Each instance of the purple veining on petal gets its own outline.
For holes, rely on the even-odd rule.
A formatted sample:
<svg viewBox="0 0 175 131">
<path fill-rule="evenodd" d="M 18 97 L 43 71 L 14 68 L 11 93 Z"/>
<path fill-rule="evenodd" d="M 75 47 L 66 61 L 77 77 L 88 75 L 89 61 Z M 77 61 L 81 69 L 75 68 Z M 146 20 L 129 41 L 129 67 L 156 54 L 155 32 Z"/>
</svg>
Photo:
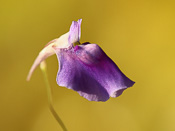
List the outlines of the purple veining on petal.
<svg viewBox="0 0 175 131">
<path fill-rule="evenodd" d="M 77 44 L 74 48 L 74 51 L 76 51 L 80 48 L 79 47 Z"/>
<path fill-rule="evenodd" d="M 75 43 L 79 41 L 81 36 L 81 25 L 82 19 L 79 19 L 78 22 L 74 21 L 72 22 L 69 33 L 69 39 L 68 37 L 69 44 L 71 44 Z"/>
<path fill-rule="evenodd" d="M 68 87 L 66 88 L 72 89 L 76 91 L 82 96 L 91 101 L 105 101 L 109 99 L 109 96 L 114 97 L 121 95 L 123 91 L 134 84 L 134 82 L 132 81 L 123 74 L 117 66 L 103 51 L 98 45 L 94 44 L 89 44 L 85 43 L 87 44 L 83 44 L 69 50 L 55 49 L 59 62 L 59 70 L 57 76 L 57 81 L 58 85 Z"/>
</svg>

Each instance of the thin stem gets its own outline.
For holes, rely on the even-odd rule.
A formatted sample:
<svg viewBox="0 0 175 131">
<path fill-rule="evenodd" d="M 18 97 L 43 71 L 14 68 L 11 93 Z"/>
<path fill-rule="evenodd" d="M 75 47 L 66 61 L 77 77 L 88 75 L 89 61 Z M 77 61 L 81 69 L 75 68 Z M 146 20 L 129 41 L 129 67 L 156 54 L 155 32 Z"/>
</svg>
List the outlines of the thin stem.
<svg viewBox="0 0 175 131">
<path fill-rule="evenodd" d="M 67 130 L 63 122 L 59 116 L 56 112 L 53 106 L 52 96 L 52 92 L 50 86 L 47 74 L 46 64 L 44 60 L 42 63 L 41 61 L 40 67 L 43 73 L 45 82 L 46 84 L 47 93 L 48 99 L 49 108 L 51 112 L 57 121 L 60 125 L 62 127 L 63 131 L 67 131 Z"/>
</svg>

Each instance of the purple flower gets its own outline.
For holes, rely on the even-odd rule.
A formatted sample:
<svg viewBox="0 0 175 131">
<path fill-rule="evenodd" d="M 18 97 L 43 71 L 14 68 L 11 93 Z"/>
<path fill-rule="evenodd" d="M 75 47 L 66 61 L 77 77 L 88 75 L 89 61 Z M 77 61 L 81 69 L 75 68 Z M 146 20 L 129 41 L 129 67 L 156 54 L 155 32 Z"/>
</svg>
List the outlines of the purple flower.
<svg viewBox="0 0 175 131">
<path fill-rule="evenodd" d="M 122 94 L 123 91 L 129 87 L 130 87 L 136 82 L 134 82 L 124 75 L 118 67 L 105 53 L 97 44 L 84 43 L 82 44 L 79 42 L 81 34 L 81 26 L 82 18 L 77 21 L 73 21 L 69 32 L 63 35 L 59 38 L 53 40 L 47 44 L 44 48 L 39 54 L 34 63 L 30 71 L 28 76 L 28 80 L 30 79 L 31 75 L 34 70 L 43 60 L 52 55 L 56 53 L 59 63 L 59 69 L 56 80 L 59 86 L 67 87 L 68 89 L 72 89 L 77 92 L 82 96 L 87 99 L 91 101 L 105 101 L 109 99 L 109 97 L 117 97 Z"/>
</svg>

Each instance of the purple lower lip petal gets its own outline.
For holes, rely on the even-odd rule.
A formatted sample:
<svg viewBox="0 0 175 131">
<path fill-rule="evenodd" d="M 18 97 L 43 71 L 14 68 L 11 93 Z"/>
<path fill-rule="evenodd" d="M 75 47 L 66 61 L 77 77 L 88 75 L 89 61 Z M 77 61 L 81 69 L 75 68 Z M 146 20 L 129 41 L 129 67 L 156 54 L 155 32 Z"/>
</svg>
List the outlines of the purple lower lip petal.
<svg viewBox="0 0 175 131">
<path fill-rule="evenodd" d="M 62 50 L 56 51 L 57 56 L 59 61 L 59 71 L 57 75 L 57 81 L 58 85 L 63 86 L 76 91 L 82 96 L 87 99 L 91 101 L 105 101 L 109 99 L 109 97 L 116 97 L 122 94 L 123 91 L 134 84 L 134 82 L 132 81 L 123 74 L 117 66 L 104 52 L 98 45 L 94 44 L 85 44 L 87 45 L 83 45 L 77 46 L 75 51 L 73 48 L 67 51 Z"/>
</svg>

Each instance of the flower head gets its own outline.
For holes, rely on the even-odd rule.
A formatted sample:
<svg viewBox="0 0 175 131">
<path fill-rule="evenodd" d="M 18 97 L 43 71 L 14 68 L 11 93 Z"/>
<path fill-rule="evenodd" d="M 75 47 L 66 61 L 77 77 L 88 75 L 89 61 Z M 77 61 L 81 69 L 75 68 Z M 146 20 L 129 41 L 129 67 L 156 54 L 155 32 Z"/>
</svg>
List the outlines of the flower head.
<svg viewBox="0 0 175 131">
<path fill-rule="evenodd" d="M 109 99 L 109 97 L 117 97 L 122 94 L 123 91 L 129 87 L 130 87 L 135 83 L 123 74 L 116 64 L 110 59 L 100 47 L 96 44 L 85 43 L 73 46 L 75 43 L 79 42 L 81 34 L 81 24 L 82 20 L 80 18 L 77 22 L 73 21 L 69 32 L 63 35 L 59 38 L 53 40 L 47 44 L 44 48 L 39 54 L 34 63 L 30 71 L 27 79 L 29 80 L 34 70 L 43 60 L 52 55 L 56 53 L 59 63 L 59 69 L 56 80 L 58 85 L 61 86 L 66 87 L 73 90 L 78 92 L 82 96 L 87 99 L 91 101 L 105 101 Z"/>
</svg>

